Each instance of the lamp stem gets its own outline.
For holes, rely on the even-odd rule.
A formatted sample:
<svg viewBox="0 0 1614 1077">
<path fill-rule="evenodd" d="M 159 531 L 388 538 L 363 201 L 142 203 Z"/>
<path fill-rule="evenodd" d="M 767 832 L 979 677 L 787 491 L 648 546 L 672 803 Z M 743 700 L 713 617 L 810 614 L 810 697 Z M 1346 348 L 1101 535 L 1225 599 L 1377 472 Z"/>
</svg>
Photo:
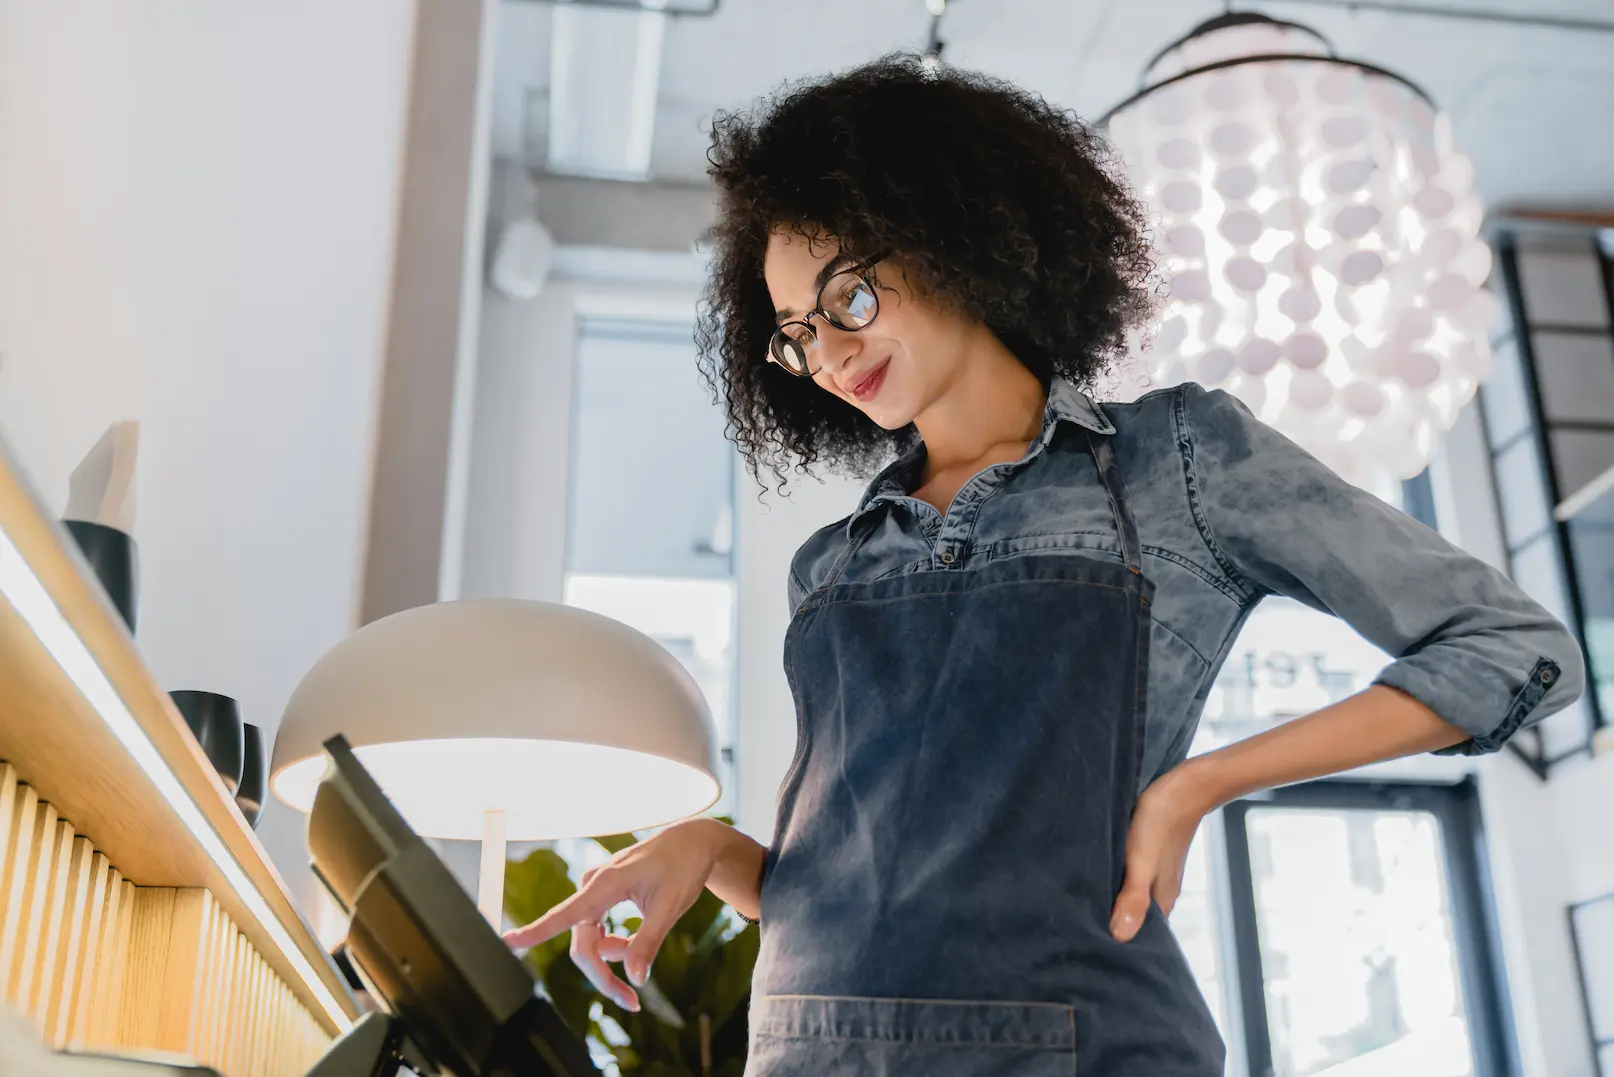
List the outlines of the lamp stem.
<svg viewBox="0 0 1614 1077">
<path fill-rule="evenodd" d="M 484 814 L 478 881 L 478 909 L 497 932 L 502 929 L 503 919 L 504 876 L 506 864 L 507 830 L 506 813 L 502 810 L 487 810 Z"/>
</svg>

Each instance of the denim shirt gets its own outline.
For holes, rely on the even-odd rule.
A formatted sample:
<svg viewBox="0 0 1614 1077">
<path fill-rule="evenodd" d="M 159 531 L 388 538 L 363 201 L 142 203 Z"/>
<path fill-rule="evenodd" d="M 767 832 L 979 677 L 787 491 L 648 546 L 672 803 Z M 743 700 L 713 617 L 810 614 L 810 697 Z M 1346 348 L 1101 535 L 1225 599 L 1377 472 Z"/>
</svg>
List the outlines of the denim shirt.
<svg viewBox="0 0 1614 1077">
<path fill-rule="evenodd" d="M 1152 393 L 1132 403 L 1096 405 L 1069 382 L 1053 382 L 1041 432 L 1020 461 L 988 467 L 963 485 L 945 514 L 909 494 L 918 484 L 925 452 L 921 444 L 876 476 L 852 516 L 817 531 L 795 555 L 789 585 L 793 610 L 823 583 L 852 536 L 868 531 L 840 578 L 851 583 L 914 572 L 965 572 L 990 561 L 1037 552 L 1122 559 L 1115 525 L 1080 428 L 1110 436 L 1140 532 L 1145 574 L 1154 584 L 1142 774 L 1145 785 L 1185 758 L 1213 681 L 1248 615 L 1263 597 L 1278 593 L 1337 616 L 1395 659 L 1375 680 L 1411 695 L 1471 738 L 1447 752 L 1474 754 L 1495 751 L 1513 734 L 1568 705 L 1582 693 L 1585 674 L 1580 648 L 1565 628 L 1505 577 L 1374 495 L 1349 483 L 1253 415 L 1234 396 L 1188 384 Z"/>
</svg>

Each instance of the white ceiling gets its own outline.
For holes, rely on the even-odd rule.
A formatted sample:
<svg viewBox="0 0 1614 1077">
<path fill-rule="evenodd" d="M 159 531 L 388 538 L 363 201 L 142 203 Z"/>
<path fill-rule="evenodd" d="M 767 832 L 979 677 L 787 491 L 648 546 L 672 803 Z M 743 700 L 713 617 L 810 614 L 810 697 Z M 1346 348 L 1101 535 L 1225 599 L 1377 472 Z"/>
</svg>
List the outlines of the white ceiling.
<svg viewBox="0 0 1614 1077">
<path fill-rule="evenodd" d="M 1452 117 L 1459 146 L 1474 160 L 1479 190 L 1491 206 L 1608 208 L 1614 201 L 1614 36 L 1322 8 L 1289 0 L 1234 5 L 1309 25 L 1327 35 L 1340 55 L 1382 65 L 1422 85 Z M 894 49 L 922 47 L 930 24 L 923 0 L 722 0 L 719 15 L 674 19 L 667 29 L 652 166 L 658 180 L 700 181 L 705 173 L 706 125 L 717 109 L 742 107 L 784 81 L 846 68 Z M 1161 46 L 1224 8 L 1214 0 L 952 0 L 942 26 L 948 62 L 1005 77 L 1092 118 L 1135 89 L 1142 65 Z M 496 154 L 515 157 L 542 140 L 542 107 L 536 134 L 523 139 L 523 101 L 533 94 L 541 101 L 547 84 L 550 3 L 503 0 L 493 129 Z M 1614 5 L 1605 0 L 1438 0 L 1446 6 L 1614 20 Z"/>
</svg>

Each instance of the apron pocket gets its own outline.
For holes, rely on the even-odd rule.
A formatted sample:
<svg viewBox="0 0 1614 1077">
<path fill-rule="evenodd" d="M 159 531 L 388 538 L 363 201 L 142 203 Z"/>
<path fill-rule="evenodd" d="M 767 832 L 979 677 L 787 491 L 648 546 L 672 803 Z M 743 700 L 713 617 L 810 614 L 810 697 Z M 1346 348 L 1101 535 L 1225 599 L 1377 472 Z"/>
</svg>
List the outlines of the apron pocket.
<svg viewBox="0 0 1614 1077">
<path fill-rule="evenodd" d="M 750 1012 L 750 1050 L 745 1077 L 900 1077 L 1071 1077 L 1076 1073 L 1074 1007 L 1057 1003 L 929 1000 L 787 995 L 757 997 Z"/>
</svg>

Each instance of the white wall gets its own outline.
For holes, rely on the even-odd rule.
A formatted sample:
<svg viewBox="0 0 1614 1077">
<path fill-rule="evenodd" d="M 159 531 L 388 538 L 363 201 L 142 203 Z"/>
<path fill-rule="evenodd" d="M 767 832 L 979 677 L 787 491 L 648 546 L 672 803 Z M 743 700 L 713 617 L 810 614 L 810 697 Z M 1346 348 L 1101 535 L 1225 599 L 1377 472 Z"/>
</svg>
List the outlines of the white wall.
<svg viewBox="0 0 1614 1077">
<path fill-rule="evenodd" d="M 458 0 L 419 6 L 403 154 L 389 313 L 377 427 L 361 615 L 363 623 L 424 604 L 457 597 L 475 372 L 475 339 L 483 274 L 482 223 L 486 215 L 493 42 L 499 28 L 494 0 Z"/>
<path fill-rule="evenodd" d="M 272 729 L 303 671 L 354 626 L 391 253 L 414 8 L 408 0 L 240 0 L 229 4 L 109 0 L 28 0 L 0 5 L 0 433 L 50 506 L 64 507 L 68 473 L 111 421 L 140 420 L 138 539 L 142 571 L 138 641 L 164 687 L 213 689 L 241 700 L 247 720 Z M 293 888 L 308 892 L 300 819 L 272 805 L 259 832 Z"/>
</svg>

